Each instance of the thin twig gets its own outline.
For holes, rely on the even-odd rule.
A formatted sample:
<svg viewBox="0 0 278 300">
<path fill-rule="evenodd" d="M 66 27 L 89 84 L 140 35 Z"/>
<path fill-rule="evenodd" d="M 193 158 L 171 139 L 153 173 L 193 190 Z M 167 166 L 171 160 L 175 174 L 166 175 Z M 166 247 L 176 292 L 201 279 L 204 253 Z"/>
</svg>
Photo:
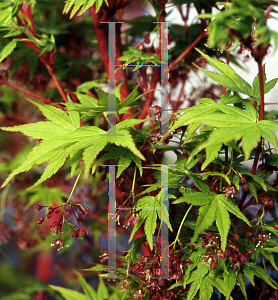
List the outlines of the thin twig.
<svg viewBox="0 0 278 300">
<path fill-rule="evenodd" d="M 178 64 L 178 62 L 182 60 L 196 45 L 201 39 L 207 35 L 206 31 L 199 34 L 199 35 L 191 44 L 175 61 L 174 62 L 170 64 L 168 70 L 166 70 L 166 71 L 170 70 L 169 71 Z"/>
<path fill-rule="evenodd" d="M 54 81 L 55 85 L 59 92 L 65 103 L 68 103 L 68 101 L 67 97 L 62 88 L 59 81 L 54 72 L 52 67 L 46 64 L 46 67 L 50 75 Z"/>
<path fill-rule="evenodd" d="M 54 103 L 50 100 L 47 98 L 40 96 L 37 95 L 16 85 L 13 84 L 5 80 L 1 79 L 0 82 L 0 84 L 4 84 L 9 86 L 21 92 L 22 92 L 27 95 L 37 99 L 41 101 L 45 104 L 49 104 L 56 107 L 61 109 L 65 111 L 67 109 L 59 105 Z"/>
</svg>

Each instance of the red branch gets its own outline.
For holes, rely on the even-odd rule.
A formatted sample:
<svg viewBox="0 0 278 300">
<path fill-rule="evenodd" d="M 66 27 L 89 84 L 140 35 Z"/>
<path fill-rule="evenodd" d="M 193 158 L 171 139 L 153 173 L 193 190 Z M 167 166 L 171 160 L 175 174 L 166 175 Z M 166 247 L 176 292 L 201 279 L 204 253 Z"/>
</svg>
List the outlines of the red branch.
<svg viewBox="0 0 278 300">
<path fill-rule="evenodd" d="M 3 79 L 0 79 L 0 84 L 4 84 L 9 86 L 21 92 L 22 92 L 27 95 L 37 99 L 41 101 L 45 104 L 48 104 L 63 110 L 66 111 L 66 108 L 63 107 L 59 105 L 54 103 L 50 100 L 47 98 L 40 96 L 37 95 L 20 87 L 9 82 Z"/>
</svg>

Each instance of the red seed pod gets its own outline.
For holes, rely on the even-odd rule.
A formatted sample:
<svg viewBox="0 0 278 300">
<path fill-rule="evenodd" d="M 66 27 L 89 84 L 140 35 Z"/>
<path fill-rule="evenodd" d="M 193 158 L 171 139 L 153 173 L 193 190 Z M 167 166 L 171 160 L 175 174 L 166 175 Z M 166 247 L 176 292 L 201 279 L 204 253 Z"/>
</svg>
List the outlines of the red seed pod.
<svg viewBox="0 0 278 300">
<path fill-rule="evenodd" d="M 42 209 L 42 205 L 38 204 L 34 206 L 37 211 L 40 211 Z"/>
<path fill-rule="evenodd" d="M 214 185 L 210 185 L 209 187 L 209 191 L 213 191 L 214 189 Z"/>
<path fill-rule="evenodd" d="M 278 230 L 278 224 L 275 224 L 274 227 L 275 230 Z"/>
<path fill-rule="evenodd" d="M 240 259 L 242 262 L 246 262 L 247 260 L 247 259 L 246 255 L 242 255 L 241 254 Z"/>
<path fill-rule="evenodd" d="M 137 48 L 142 51 L 144 50 L 144 46 L 143 43 L 139 42 L 135 45 L 135 48 Z"/>
<path fill-rule="evenodd" d="M 238 234 L 234 234 L 233 236 L 235 240 L 238 240 L 239 239 L 239 235 Z"/>
<path fill-rule="evenodd" d="M 273 205 L 273 201 L 270 197 L 266 196 L 260 198 L 259 199 L 264 206 L 271 206 Z"/>
<path fill-rule="evenodd" d="M 191 259 L 187 258 L 185 259 L 185 263 L 191 263 L 192 262 Z"/>
<path fill-rule="evenodd" d="M 65 215 L 70 215 L 71 213 L 71 211 L 69 210 L 65 210 Z"/>
<path fill-rule="evenodd" d="M 75 231 L 71 231 L 70 236 L 73 237 L 77 237 L 76 232 Z"/>
<path fill-rule="evenodd" d="M 216 268 L 217 264 L 215 261 L 212 261 L 211 264 L 211 269 L 214 270 Z"/>
<path fill-rule="evenodd" d="M 156 254 L 153 258 L 153 264 L 157 264 L 159 261 L 159 259 L 157 255 Z"/>
<path fill-rule="evenodd" d="M 248 181 L 244 178 L 246 177 L 241 176 L 243 177 L 240 177 L 240 181 L 243 183 L 246 183 Z"/>
<path fill-rule="evenodd" d="M 46 215 L 48 220 L 49 219 L 52 217 L 52 213 L 49 213 Z"/>
<path fill-rule="evenodd" d="M 249 188 L 247 184 L 245 184 L 244 183 L 243 188 L 245 191 L 249 191 Z"/>
<path fill-rule="evenodd" d="M 249 237 L 253 236 L 252 235 L 252 232 L 246 232 L 246 236 Z"/>
<path fill-rule="evenodd" d="M 251 237 L 251 239 L 250 239 L 252 243 L 255 243 L 255 237 Z"/>
<path fill-rule="evenodd" d="M 144 41 L 145 44 L 150 44 L 150 39 L 148 38 L 147 37 Z"/>
<path fill-rule="evenodd" d="M 40 224 L 44 221 L 44 218 L 42 217 L 38 217 L 37 219 L 37 223 Z"/>
<path fill-rule="evenodd" d="M 84 219 L 80 214 L 77 219 L 78 222 L 84 222 Z"/>
</svg>

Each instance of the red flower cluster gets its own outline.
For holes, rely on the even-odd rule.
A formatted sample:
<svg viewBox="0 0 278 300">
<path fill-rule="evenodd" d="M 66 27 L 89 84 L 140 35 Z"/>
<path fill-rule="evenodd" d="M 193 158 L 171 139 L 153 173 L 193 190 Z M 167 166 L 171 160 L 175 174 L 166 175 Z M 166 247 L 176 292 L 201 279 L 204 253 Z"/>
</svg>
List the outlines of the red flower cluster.
<svg viewBox="0 0 278 300">
<path fill-rule="evenodd" d="M 90 208 L 85 208 L 80 204 L 74 204 L 76 205 L 69 204 L 71 210 L 65 209 L 65 204 L 58 207 L 48 207 L 48 213 L 43 217 L 37 217 L 37 224 L 42 224 L 45 218 L 50 219 L 52 218 L 53 212 L 57 214 L 62 212 L 61 216 L 58 222 L 54 221 L 50 227 L 54 235 L 61 233 L 59 239 L 55 240 L 51 246 L 59 247 L 58 250 L 64 247 L 64 243 L 61 239 L 61 236 L 63 227 L 65 220 L 65 216 L 69 216 L 72 214 L 76 220 L 78 224 L 78 226 L 71 227 L 70 223 L 67 222 L 71 229 L 70 237 L 79 237 L 83 238 L 84 236 L 88 234 L 88 229 L 80 225 L 84 220 L 83 215 L 88 216 L 89 214 Z M 34 206 L 39 212 L 44 206 L 38 204 Z"/>
</svg>

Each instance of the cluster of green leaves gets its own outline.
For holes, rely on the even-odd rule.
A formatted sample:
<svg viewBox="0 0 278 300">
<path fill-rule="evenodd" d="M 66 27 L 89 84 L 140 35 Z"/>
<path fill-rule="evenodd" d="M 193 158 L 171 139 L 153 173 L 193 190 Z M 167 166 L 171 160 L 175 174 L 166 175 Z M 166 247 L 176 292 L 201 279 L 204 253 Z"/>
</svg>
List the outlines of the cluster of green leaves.
<svg viewBox="0 0 278 300">
<path fill-rule="evenodd" d="M 109 296 L 109 292 L 103 281 L 104 280 L 100 280 L 97 290 L 97 291 L 89 284 L 88 284 L 82 276 L 77 272 L 75 272 L 78 277 L 79 282 L 84 292 L 85 293 L 81 293 L 75 290 L 69 289 L 63 287 L 51 285 L 49 285 L 51 289 L 52 289 L 58 292 L 62 295 L 64 299 L 69 300 L 84 300 L 93 299 L 91 300 L 115 299 L 115 293 Z"/>
<path fill-rule="evenodd" d="M 40 51 L 41 56 L 42 55 L 55 49 L 55 39 L 53 34 L 47 35 L 46 33 L 38 34 L 36 37 L 23 27 L 18 25 L 17 16 L 22 20 L 26 22 L 31 29 L 32 25 L 32 19 L 31 21 L 28 14 L 23 14 L 20 10 L 24 1 L 8 1 L 0 4 L 1 19 L 0 22 L 0 30 L 5 32 L 4 38 L 13 38 L 2 50 L 0 56 L 0 62 L 10 55 L 16 47 L 19 41 L 31 42 L 35 44 Z M 23 34 L 25 38 L 16 39 L 16 37 L 22 36 Z M 31 12 L 30 8 L 26 10 Z M 29 2 L 32 3 L 32 1 Z"/>
<path fill-rule="evenodd" d="M 35 187 L 56 173 L 64 164 L 67 158 L 70 157 L 71 167 L 71 175 L 74 175 L 79 161 L 83 158 L 85 177 L 87 177 L 95 159 L 102 150 L 107 150 L 108 154 L 99 160 L 120 158 L 120 162 L 125 164 L 118 173 L 118 177 L 123 170 L 127 168 L 133 160 L 142 171 L 141 160 L 146 160 L 137 148 L 129 131 L 129 128 L 135 125 L 146 121 L 145 119 L 139 120 L 132 118 L 127 119 L 121 122 L 116 125 L 116 136 L 95 126 L 84 126 L 80 127 L 80 115 L 74 103 L 68 98 L 68 113 L 62 110 L 48 105 L 42 104 L 29 100 L 32 103 L 37 106 L 48 121 L 44 121 L 11 127 L 1 127 L 2 130 L 17 132 L 21 132 L 34 139 L 40 139 L 41 141 L 28 155 L 25 161 L 11 173 L 2 185 L 3 188 L 15 175 L 29 170 L 35 165 L 47 163 L 44 172 L 38 181 L 31 187 Z M 101 89 L 98 89 L 99 100 L 95 107 L 90 107 L 89 111 L 99 114 L 108 113 L 108 94 L 104 93 Z M 137 86 L 130 95 L 125 100 L 120 103 L 118 99 L 117 111 L 121 114 L 127 110 L 142 95 L 138 97 Z M 87 105 L 80 109 L 86 111 Z M 111 146 L 110 144 L 115 144 L 117 148 Z M 119 89 L 116 90 L 118 95 Z M 125 155 L 123 159 L 123 152 Z"/>
<path fill-rule="evenodd" d="M 156 65 L 161 63 L 158 57 L 158 56 L 151 54 L 146 54 L 144 53 L 139 49 L 135 47 L 129 47 L 128 50 L 124 51 L 124 55 L 119 58 L 119 60 L 124 62 L 124 67 L 127 67 L 129 64 L 136 63 L 136 65 L 133 71 L 137 70 L 138 69 L 143 66 L 145 66 L 149 63 L 152 63 Z"/>
<path fill-rule="evenodd" d="M 193 251 L 189 250 L 186 255 L 192 261 L 187 266 L 185 273 L 181 281 L 174 284 L 169 288 L 171 289 L 181 285 L 185 288 L 186 285 L 191 283 L 187 296 L 187 300 L 197 299 L 195 295 L 199 294 L 199 299 L 211 299 L 214 293 L 213 288 L 215 288 L 228 299 L 232 299 L 231 293 L 237 284 L 239 286 L 245 299 L 248 299 L 246 291 L 245 275 L 253 286 L 255 286 L 254 277 L 255 276 L 262 279 L 270 286 L 275 289 L 277 288 L 277 284 L 268 274 L 264 269 L 256 264 L 249 262 L 244 263 L 241 270 L 235 270 L 232 268 L 226 266 L 225 261 L 218 261 L 218 265 L 215 270 L 211 269 L 208 263 L 203 262 L 207 248 L 203 248 L 200 244 L 195 244 L 195 250 Z"/>
<path fill-rule="evenodd" d="M 248 37 L 253 36 L 256 41 L 255 44 L 258 45 L 262 44 L 265 46 L 269 45 L 272 37 L 275 43 L 276 48 L 278 45 L 278 33 L 272 30 L 267 26 L 265 18 L 265 12 L 268 7 L 278 6 L 276 1 L 262 1 L 250 0 L 244 1 L 237 0 L 224 3 L 226 9 L 223 11 L 222 6 L 216 14 L 205 14 L 198 16 L 201 17 L 214 19 L 209 25 L 209 36 L 208 45 L 213 48 L 217 47 L 224 50 L 229 43 L 233 43 L 232 48 L 230 49 L 235 49 L 239 44 L 240 41 Z M 256 27 L 254 31 L 254 26 Z"/>
<path fill-rule="evenodd" d="M 107 0 L 84 0 L 80 1 L 76 0 L 67 0 L 64 8 L 63 13 L 68 13 L 72 7 L 71 15 L 70 13 L 70 18 L 71 18 L 75 15 L 78 10 L 81 10 L 78 12 L 78 16 L 82 15 L 84 12 L 94 5 L 96 5 L 96 11 L 97 13 L 104 2 L 105 2 L 108 7 L 108 3 Z"/>
<path fill-rule="evenodd" d="M 206 149 L 208 156 L 202 168 L 203 169 L 217 157 L 222 145 L 233 141 L 238 142 L 241 138 L 242 152 L 243 150 L 245 160 L 249 160 L 252 149 L 256 148 L 261 138 L 269 141 L 277 151 L 278 147 L 274 131 L 278 130 L 278 124 L 270 120 L 262 120 L 258 121 L 258 113 L 253 106 L 255 102 L 260 104 L 259 91 L 259 84 L 258 75 L 253 81 L 252 87 L 229 66 L 225 63 L 211 58 L 199 50 L 198 51 L 222 74 L 218 74 L 201 69 L 206 74 L 215 81 L 226 86 L 229 90 L 225 95 L 221 97 L 219 103 L 207 98 L 198 99 L 202 104 L 180 111 L 187 113 L 182 114 L 170 129 L 170 132 L 183 125 L 188 125 L 188 134 L 184 143 L 190 142 L 192 135 L 200 126 L 205 124 L 212 127 L 207 130 L 210 132 L 209 137 L 192 152 L 188 162 L 201 150 Z M 277 83 L 277 78 L 267 82 L 264 74 L 264 94 L 268 93 Z M 249 96 L 243 100 L 238 93 Z M 233 144 L 234 149 L 238 149 L 237 145 Z M 241 104 L 240 108 L 235 104 Z"/>
</svg>

